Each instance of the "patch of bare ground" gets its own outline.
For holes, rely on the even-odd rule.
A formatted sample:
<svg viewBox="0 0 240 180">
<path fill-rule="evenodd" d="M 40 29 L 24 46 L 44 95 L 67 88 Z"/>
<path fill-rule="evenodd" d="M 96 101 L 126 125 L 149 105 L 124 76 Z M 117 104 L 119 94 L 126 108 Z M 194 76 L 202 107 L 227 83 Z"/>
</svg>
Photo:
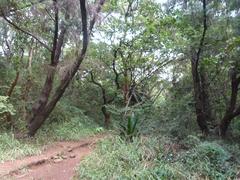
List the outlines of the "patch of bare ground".
<svg viewBox="0 0 240 180">
<path fill-rule="evenodd" d="M 12 161 L 8 161 L 0 164 L 0 179 L 5 179 L 28 180 L 68 180 L 72 179 L 75 174 L 75 168 L 83 158 L 91 153 L 97 141 L 103 138 L 105 135 L 100 135 L 91 137 L 77 141 L 66 141 L 53 143 L 53 144 L 46 147 L 42 154 L 34 156 L 26 157 L 16 160 Z"/>
</svg>

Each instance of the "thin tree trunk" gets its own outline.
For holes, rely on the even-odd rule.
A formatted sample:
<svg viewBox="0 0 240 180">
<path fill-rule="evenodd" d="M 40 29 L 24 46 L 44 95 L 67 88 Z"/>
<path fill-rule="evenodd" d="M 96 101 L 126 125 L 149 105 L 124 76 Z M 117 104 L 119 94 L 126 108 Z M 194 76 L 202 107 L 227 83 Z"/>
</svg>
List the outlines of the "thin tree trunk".
<svg viewBox="0 0 240 180">
<path fill-rule="evenodd" d="M 191 61 L 192 70 L 192 74 L 193 82 L 194 91 L 195 109 L 197 118 L 197 122 L 201 130 L 204 134 L 208 134 L 209 132 L 208 126 L 207 125 L 206 118 L 203 107 L 204 105 L 202 98 L 201 89 L 201 84 L 199 75 L 196 63 L 196 61 L 194 60 Z"/>
<path fill-rule="evenodd" d="M 110 113 L 108 113 L 106 107 L 104 106 L 106 105 L 102 106 L 102 110 L 104 117 L 104 126 L 108 129 L 110 125 Z"/>
<path fill-rule="evenodd" d="M 28 116 L 27 109 L 27 103 L 29 99 L 29 93 L 32 86 L 32 66 L 33 50 L 34 52 L 33 45 L 34 41 L 33 40 L 30 48 L 29 51 L 28 61 L 27 65 L 28 73 L 26 81 L 23 86 L 24 86 L 22 93 L 22 97 L 23 105 L 22 114 L 23 120 L 27 120 L 27 114 Z"/>
<path fill-rule="evenodd" d="M 15 77 L 15 78 L 11 84 L 11 85 L 8 91 L 7 92 L 7 96 L 10 98 L 11 97 L 14 90 L 18 82 L 20 73 L 19 72 L 18 70 Z M 4 116 L 6 121 L 8 125 L 12 126 L 13 125 L 12 118 L 11 114 L 8 112 L 4 114 L 6 115 Z"/>
<path fill-rule="evenodd" d="M 128 76 L 127 69 L 124 73 L 124 77 L 123 92 L 124 100 L 125 106 L 128 102 L 129 94 L 129 87 Z"/>
<path fill-rule="evenodd" d="M 220 127 L 220 135 L 223 137 L 225 137 L 229 126 L 231 122 L 231 120 L 235 117 L 233 115 L 229 114 L 225 114 L 225 115 L 221 121 L 220 125 L 219 129 Z"/>
<path fill-rule="evenodd" d="M 202 34 L 198 48 L 196 52 L 194 50 L 192 53 L 191 63 L 192 73 L 193 82 L 194 92 L 195 107 L 197 119 L 197 122 L 200 128 L 205 135 L 206 135 L 209 133 L 208 124 L 207 124 L 205 111 L 203 111 L 207 108 L 204 108 L 204 101 L 203 99 L 205 98 L 203 93 L 203 89 L 201 80 L 200 75 L 199 68 L 199 64 L 204 45 L 205 38 L 207 30 L 207 12 L 206 5 L 207 7 L 206 0 L 203 0 L 202 2 L 203 16 L 203 29 Z"/>
<path fill-rule="evenodd" d="M 18 72 L 20 71 L 17 71 L 14 81 L 12 82 L 10 87 L 7 93 L 7 96 L 10 97 L 11 97 L 12 93 L 13 93 L 14 89 L 16 86 L 18 82 L 20 73 Z"/>
</svg>

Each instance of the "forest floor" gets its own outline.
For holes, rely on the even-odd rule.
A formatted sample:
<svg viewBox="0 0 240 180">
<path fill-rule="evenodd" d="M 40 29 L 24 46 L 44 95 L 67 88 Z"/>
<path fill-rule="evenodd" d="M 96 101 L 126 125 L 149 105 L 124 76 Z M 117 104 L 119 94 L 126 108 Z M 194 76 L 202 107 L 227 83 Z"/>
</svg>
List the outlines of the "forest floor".
<svg viewBox="0 0 240 180">
<path fill-rule="evenodd" d="M 88 138 L 82 139 L 78 141 L 68 141 L 56 142 L 52 144 L 45 147 L 43 151 L 40 155 L 30 156 L 19 159 L 12 161 L 7 161 L 0 164 L 0 179 L 15 179 L 30 180 L 28 179 L 35 180 L 39 179 L 56 180 L 63 180 L 72 179 L 75 174 L 75 169 L 83 158 L 91 153 L 95 146 L 96 142 L 104 137 L 104 135 L 97 135 Z"/>
</svg>

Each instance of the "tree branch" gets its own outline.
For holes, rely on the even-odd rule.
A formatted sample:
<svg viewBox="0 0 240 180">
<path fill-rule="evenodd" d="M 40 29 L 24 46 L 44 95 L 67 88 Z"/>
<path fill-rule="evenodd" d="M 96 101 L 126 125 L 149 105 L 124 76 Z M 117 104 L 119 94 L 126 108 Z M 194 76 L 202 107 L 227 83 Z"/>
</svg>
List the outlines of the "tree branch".
<svg viewBox="0 0 240 180">
<path fill-rule="evenodd" d="M 54 9 L 55 13 L 55 27 L 53 40 L 53 44 L 51 58 L 51 65 L 56 65 L 56 50 L 58 42 L 59 24 L 58 26 L 59 22 L 59 12 L 57 2 L 57 0 L 53 0 Z"/>
<path fill-rule="evenodd" d="M 97 17 L 102 8 L 103 4 L 104 6 L 105 0 L 99 0 L 99 2 L 95 10 L 94 15 L 91 21 L 90 22 L 89 30 L 89 34 L 91 34 L 94 27 L 94 25 L 97 19 Z"/>
<path fill-rule="evenodd" d="M 3 14 L 3 16 L 2 16 L 5 21 L 7 22 L 17 30 L 18 30 L 29 36 L 30 36 L 39 42 L 44 47 L 49 51 L 51 52 L 53 50 L 43 42 L 35 35 L 28 31 L 23 29 L 11 21 Z"/>
<path fill-rule="evenodd" d="M 203 0 L 203 30 L 202 35 L 199 46 L 196 57 L 196 65 L 197 67 L 199 62 L 201 51 L 202 53 L 202 50 L 205 38 L 207 29 L 207 13 L 206 4 L 206 0 Z"/>
<path fill-rule="evenodd" d="M 100 82 L 95 81 L 92 71 L 90 71 L 91 81 L 91 82 L 101 88 L 102 94 L 103 104 L 106 105 L 108 101 L 107 100 L 106 95 L 106 91 L 103 87 L 102 84 L 98 83 Z"/>
<path fill-rule="evenodd" d="M 50 47 L 49 47 L 43 42 L 35 35 L 30 32 L 28 32 L 28 31 L 21 28 L 17 25 L 11 21 L 3 14 L 3 16 L 2 16 L 5 21 L 6 21 L 17 30 L 18 30 L 24 33 L 24 34 L 28 34 L 26 35 L 30 36 L 35 39 L 49 51 L 51 52 L 52 51 Z"/>
<path fill-rule="evenodd" d="M 119 78 L 119 74 L 116 69 L 116 64 L 117 52 L 119 51 L 115 50 L 114 51 L 114 56 L 112 64 L 112 68 L 115 75 L 115 82 L 117 89 L 120 89 Z"/>
</svg>

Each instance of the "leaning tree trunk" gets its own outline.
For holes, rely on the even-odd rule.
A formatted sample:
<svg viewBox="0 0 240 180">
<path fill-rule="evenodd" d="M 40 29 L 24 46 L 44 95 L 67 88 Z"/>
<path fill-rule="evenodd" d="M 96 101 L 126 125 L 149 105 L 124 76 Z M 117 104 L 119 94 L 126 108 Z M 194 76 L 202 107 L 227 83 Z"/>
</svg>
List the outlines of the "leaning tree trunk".
<svg viewBox="0 0 240 180">
<path fill-rule="evenodd" d="M 30 124 L 38 119 L 38 116 L 42 116 L 43 113 L 44 115 L 44 110 L 48 102 L 51 91 L 52 91 L 54 78 L 55 74 L 55 69 L 54 67 L 51 69 L 49 68 L 45 82 L 44 86 L 43 87 L 42 91 L 36 103 L 33 105 L 32 110 L 32 114 L 28 121 L 28 124 Z"/>
<path fill-rule="evenodd" d="M 231 122 L 231 121 L 234 117 L 234 116 L 230 114 L 226 114 L 221 121 L 219 128 L 220 132 L 220 135 L 223 137 L 225 137 L 229 126 Z"/>
<path fill-rule="evenodd" d="M 55 107 L 57 103 L 63 95 L 66 89 L 70 83 L 77 71 L 78 71 L 81 64 L 85 56 L 87 50 L 89 39 L 89 33 L 90 35 L 95 22 L 97 14 L 99 13 L 105 1 L 106 0 L 100 0 L 93 18 L 90 23 L 90 27 L 88 32 L 88 30 L 87 13 L 85 0 L 79 0 L 80 2 L 81 16 L 82 24 L 83 36 L 82 49 L 69 71 L 65 74 L 64 78 L 61 81 L 58 87 L 57 87 L 50 100 L 48 100 L 46 104 L 42 108 L 38 108 L 39 111 L 36 111 L 34 116 L 29 123 L 28 130 L 28 135 L 30 136 L 34 136 L 37 131 L 48 117 Z M 46 79 L 45 88 L 49 91 L 45 91 L 47 92 L 51 91 L 52 85 L 52 79 L 54 76 L 55 72 L 55 68 L 51 71 L 49 71 L 50 76 Z M 62 46 L 63 40 L 63 38 L 58 38 L 62 40 L 62 42 L 58 43 L 60 45 L 56 48 L 59 52 L 55 53 L 60 57 L 60 53 L 61 48 L 57 48 Z M 45 103 L 46 98 L 48 98 L 43 92 L 42 94 L 43 102 Z M 55 59 L 59 60 L 59 57 L 55 57 Z M 37 106 L 40 107 L 42 103 Z M 60 35 L 58 36 L 61 36 L 61 32 Z M 48 82 L 49 79 L 49 84 Z M 41 96 L 40 99 L 41 101 Z"/>
<path fill-rule="evenodd" d="M 32 109 L 31 115 L 28 120 L 28 125 L 35 121 L 38 121 L 39 117 L 41 117 L 46 113 L 44 112 L 53 88 L 54 79 L 61 52 L 61 50 L 63 43 L 64 37 L 66 32 L 66 28 L 64 24 L 62 25 L 60 33 L 59 32 L 59 11 L 58 7 L 57 0 L 53 1 L 55 16 L 54 26 L 55 24 L 54 34 L 51 52 L 51 62 L 47 67 L 47 74 L 43 88 L 37 101 L 33 104 Z"/>
<path fill-rule="evenodd" d="M 9 90 L 7 92 L 7 96 L 10 98 L 11 97 L 16 86 L 18 82 L 20 73 L 19 72 L 18 70 L 15 77 L 15 78 L 11 84 Z M 7 124 L 9 124 L 6 126 L 12 127 L 13 125 L 12 119 L 12 115 L 8 112 L 4 114 L 4 119 L 5 119 Z"/>
<path fill-rule="evenodd" d="M 85 51 L 83 50 L 81 54 L 77 59 L 77 63 L 76 61 L 71 69 L 73 70 L 71 71 L 65 75 L 65 77 L 61 82 L 48 104 L 39 112 L 37 116 L 35 116 L 34 120 L 30 121 L 28 129 L 29 129 L 28 135 L 30 136 L 34 136 L 37 131 L 48 117 L 55 107 L 57 103 L 60 99 L 64 93 L 66 89 L 71 81 L 75 74 L 78 70 L 82 61 L 84 58 L 86 52 L 86 48 Z"/>
</svg>

